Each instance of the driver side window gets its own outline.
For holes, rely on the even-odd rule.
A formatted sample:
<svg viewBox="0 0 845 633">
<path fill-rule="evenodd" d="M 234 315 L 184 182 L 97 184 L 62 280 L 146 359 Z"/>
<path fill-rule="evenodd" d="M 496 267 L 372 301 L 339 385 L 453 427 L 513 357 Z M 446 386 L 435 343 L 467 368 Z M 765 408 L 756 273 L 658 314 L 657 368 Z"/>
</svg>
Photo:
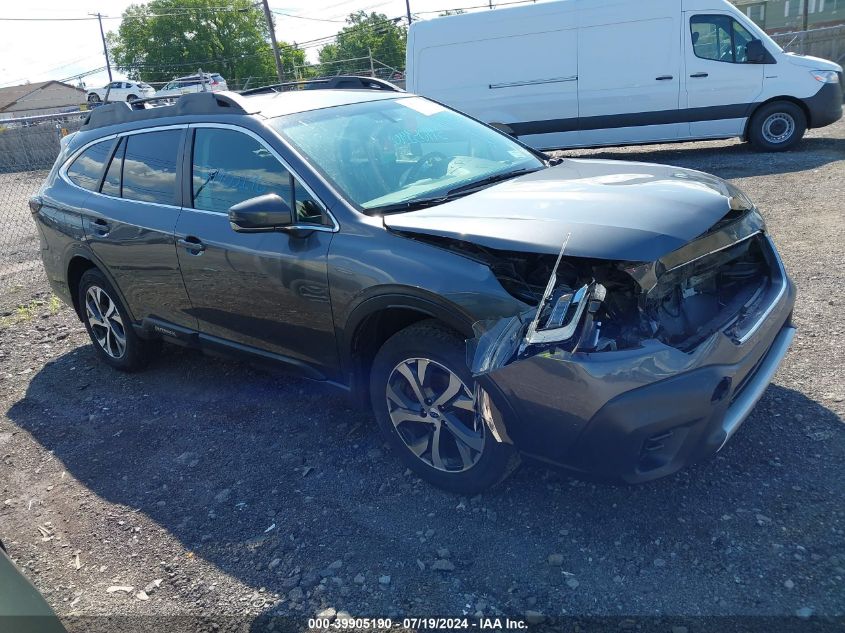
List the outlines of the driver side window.
<svg viewBox="0 0 845 633">
<path fill-rule="evenodd" d="M 755 38 L 737 21 L 727 15 L 697 15 L 690 18 L 691 37 L 694 53 L 698 58 L 729 63 L 747 63 L 747 44 Z"/>
<path fill-rule="evenodd" d="M 263 144 L 247 134 L 232 129 L 199 127 L 195 130 L 192 165 L 192 200 L 194 208 L 227 214 L 229 207 L 251 198 L 272 193 L 279 195 L 293 210 L 295 224 L 330 224 L 323 208 Z"/>
</svg>

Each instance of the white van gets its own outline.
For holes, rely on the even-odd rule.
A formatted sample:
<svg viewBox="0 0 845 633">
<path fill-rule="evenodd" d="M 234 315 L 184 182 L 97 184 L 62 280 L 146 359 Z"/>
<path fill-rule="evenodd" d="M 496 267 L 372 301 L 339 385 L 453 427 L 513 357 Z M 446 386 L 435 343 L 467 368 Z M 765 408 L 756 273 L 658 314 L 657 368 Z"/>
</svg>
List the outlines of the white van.
<svg viewBox="0 0 845 633">
<path fill-rule="evenodd" d="M 407 89 L 444 103 L 513 134 L 537 149 L 680 141 L 698 139 L 742 137 L 765 151 L 789 149 L 800 140 L 806 129 L 827 125 L 842 117 L 842 67 L 827 60 L 787 53 L 727 0 L 560 0 L 413 22 L 409 33 L 407 51 Z"/>
</svg>

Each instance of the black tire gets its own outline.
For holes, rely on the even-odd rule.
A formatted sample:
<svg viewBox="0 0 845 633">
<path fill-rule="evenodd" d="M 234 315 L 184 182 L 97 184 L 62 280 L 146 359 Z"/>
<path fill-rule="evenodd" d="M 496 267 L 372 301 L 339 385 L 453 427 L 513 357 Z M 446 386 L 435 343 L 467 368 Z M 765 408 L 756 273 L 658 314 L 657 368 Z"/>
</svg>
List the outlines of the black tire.
<svg viewBox="0 0 845 633">
<path fill-rule="evenodd" d="M 138 96 L 133 94 L 130 94 L 127 98 L 127 102 L 131 102 L 137 100 L 138 98 Z"/>
<path fill-rule="evenodd" d="M 807 118 L 801 107 L 789 101 L 776 101 L 762 106 L 753 114 L 749 124 L 748 138 L 755 149 L 769 152 L 789 150 L 799 143 L 807 128 Z"/>
<path fill-rule="evenodd" d="M 130 318 L 117 293 L 102 272 L 97 269 L 90 269 L 81 276 L 78 295 L 81 317 L 91 340 L 96 353 L 101 360 L 116 369 L 129 372 L 138 370 L 145 366 L 154 348 L 154 342 L 140 339 L 135 332 Z M 118 331 L 122 332 L 123 344 L 121 347 Z M 102 297 L 98 304 L 94 301 L 94 297 Z M 97 321 L 108 325 L 97 325 Z M 110 310 L 110 305 L 114 305 L 114 310 Z"/>
<path fill-rule="evenodd" d="M 465 341 L 460 335 L 435 321 L 423 321 L 402 330 L 386 341 L 375 357 L 370 376 L 370 398 L 379 427 L 386 440 L 408 468 L 424 480 L 448 491 L 470 495 L 486 490 L 505 479 L 520 462 L 512 446 L 496 441 L 487 426 L 476 415 L 466 397 L 474 391 L 474 381 L 465 360 Z M 424 380 L 416 383 L 425 396 L 425 403 L 410 395 L 415 391 L 403 371 L 418 371 L 420 360 L 425 362 Z M 437 400 L 451 390 L 438 391 L 439 387 L 451 381 L 451 373 L 458 377 L 461 384 L 456 394 L 437 407 Z M 427 419 L 405 421 L 395 425 L 390 413 L 400 418 L 405 411 L 414 412 L 414 417 Z M 404 408 L 389 400 L 388 388 L 409 406 Z M 438 447 L 436 461 L 433 447 L 436 433 Z M 466 437 L 470 443 L 459 442 L 458 437 Z M 409 444 L 414 444 L 419 453 L 413 451 Z"/>
<path fill-rule="evenodd" d="M 96 94 L 89 94 L 87 100 L 91 103 L 96 103 L 100 102 L 100 97 Z"/>
</svg>

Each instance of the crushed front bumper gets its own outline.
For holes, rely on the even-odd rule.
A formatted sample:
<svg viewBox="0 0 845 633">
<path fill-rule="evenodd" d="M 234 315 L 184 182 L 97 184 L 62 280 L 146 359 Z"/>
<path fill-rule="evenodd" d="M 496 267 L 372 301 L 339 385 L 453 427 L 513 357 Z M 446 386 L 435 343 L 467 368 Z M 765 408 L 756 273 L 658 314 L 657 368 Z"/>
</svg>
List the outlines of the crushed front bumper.
<svg viewBox="0 0 845 633">
<path fill-rule="evenodd" d="M 765 391 L 796 333 L 790 321 L 796 290 L 777 259 L 781 279 L 772 287 L 769 301 L 752 326 L 742 336 L 719 330 L 689 353 L 650 339 L 637 349 L 571 354 L 557 348 L 508 364 L 478 377 L 479 384 L 493 399 L 498 436 L 507 438 L 523 453 L 590 476 L 640 482 L 668 475 L 692 462 L 717 452 L 743 423 Z"/>
</svg>

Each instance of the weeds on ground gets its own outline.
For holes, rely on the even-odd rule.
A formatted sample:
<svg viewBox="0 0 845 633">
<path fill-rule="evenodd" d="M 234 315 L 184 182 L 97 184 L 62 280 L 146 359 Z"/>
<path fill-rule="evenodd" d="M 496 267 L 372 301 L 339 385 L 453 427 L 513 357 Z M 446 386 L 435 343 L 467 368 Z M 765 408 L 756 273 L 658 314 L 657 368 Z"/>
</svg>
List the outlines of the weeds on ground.
<svg viewBox="0 0 845 633">
<path fill-rule="evenodd" d="M 38 299 L 34 299 L 27 303 L 18 305 L 10 314 L 0 317 L 0 328 L 4 328 L 32 320 L 39 312 L 42 308 L 46 306 L 51 315 L 56 315 L 61 310 L 62 306 L 61 300 L 56 295 L 51 295 L 48 300 Z"/>
</svg>

